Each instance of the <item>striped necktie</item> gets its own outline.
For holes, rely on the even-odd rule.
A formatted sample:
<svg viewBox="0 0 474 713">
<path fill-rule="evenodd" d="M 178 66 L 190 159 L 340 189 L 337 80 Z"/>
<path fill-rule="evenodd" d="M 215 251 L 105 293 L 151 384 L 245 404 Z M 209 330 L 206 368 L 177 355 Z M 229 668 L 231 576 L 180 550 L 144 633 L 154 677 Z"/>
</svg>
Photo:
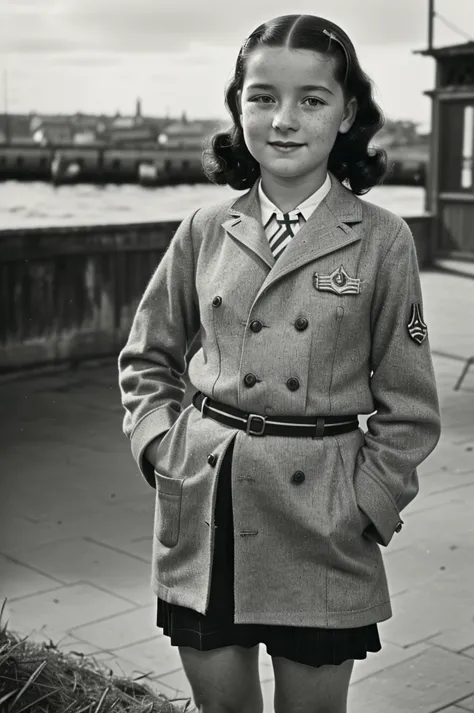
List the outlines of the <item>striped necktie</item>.
<svg viewBox="0 0 474 713">
<path fill-rule="evenodd" d="M 276 224 L 275 229 L 268 238 L 270 247 L 275 260 L 277 260 L 296 233 L 300 224 L 300 219 L 304 223 L 305 219 L 299 211 L 292 212 L 283 214 L 274 212 L 265 226 L 265 231 L 267 231 L 271 224 Z"/>
</svg>

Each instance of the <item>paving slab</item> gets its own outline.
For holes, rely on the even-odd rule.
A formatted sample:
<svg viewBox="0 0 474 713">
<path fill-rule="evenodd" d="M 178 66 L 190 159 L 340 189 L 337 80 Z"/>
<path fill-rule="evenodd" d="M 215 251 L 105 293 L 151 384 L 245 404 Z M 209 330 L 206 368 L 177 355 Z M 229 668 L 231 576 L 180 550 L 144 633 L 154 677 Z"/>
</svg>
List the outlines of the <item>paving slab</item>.
<svg viewBox="0 0 474 713">
<path fill-rule="evenodd" d="M 159 675 L 160 679 L 165 675 L 180 669 L 182 665 L 177 647 L 170 647 L 168 638 L 157 632 L 155 636 L 145 641 L 118 648 L 113 652 L 119 657 L 132 661 L 145 672 L 154 678 Z"/>
<path fill-rule="evenodd" d="M 432 647 L 416 657 L 397 665 L 393 666 L 351 686 L 349 713 L 388 713 L 405 713 L 410 710 L 419 713 L 431 713 L 471 695 L 474 685 L 474 668 L 471 662 L 457 654 Z"/>
<path fill-rule="evenodd" d="M 85 579 L 93 585 L 118 595 L 132 604 L 149 604 L 152 600 L 149 582 L 150 576 L 148 564 L 137 558 L 92 541 L 87 538 L 76 538 L 68 540 L 61 540 L 17 551 L 14 558 L 20 563 L 31 567 L 51 577 L 64 584 L 72 584 Z"/>
<path fill-rule="evenodd" d="M 409 646 L 426 641 L 449 629 L 456 628 L 470 624 L 474 617 L 474 600 L 471 587 L 465 587 L 464 591 L 460 591 L 460 586 L 456 576 L 445 580 L 440 578 L 428 588 L 424 586 L 411 589 L 393 597 L 392 601 L 393 617 L 379 625 L 383 639 L 399 646 Z"/>
<path fill-rule="evenodd" d="M 406 661 L 415 657 L 428 649 L 428 644 L 423 643 L 407 646 L 399 646 L 386 641 L 382 641 L 382 651 L 375 653 L 368 652 L 366 660 L 355 660 L 353 673 L 351 679 L 351 685 L 400 663 Z"/>
<path fill-rule="evenodd" d="M 446 630 L 441 634 L 430 639 L 430 644 L 442 647 L 457 653 L 463 652 L 464 653 L 471 648 L 474 649 L 474 622 L 460 627 Z"/>
<path fill-rule="evenodd" d="M 168 699 L 172 700 L 176 698 L 179 692 L 167 684 L 147 675 L 137 663 L 117 656 L 103 661 L 98 660 L 103 666 L 104 674 L 128 678 L 147 685 L 157 694 L 164 694 Z"/>
<path fill-rule="evenodd" d="M 455 572 L 457 576 L 464 577 L 473 580 L 474 544 L 461 542 L 457 545 L 443 545 L 429 549 L 418 545 L 405 550 L 390 552 L 385 559 L 385 563 L 390 590 L 392 597 L 414 588 L 436 589 L 449 572 Z"/>
<path fill-rule="evenodd" d="M 474 695 L 472 695 L 467 698 L 460 701 L 458 705 L 462 709 L 470 711 L 474 711 Z"/>
<path fill-rule="evenodd" d="M 35 630 L 43 633 L 54 641 L 66 632 L 70 633 L 74 628 L 94 621 L 98 621 L 114 613 L 128 610 L 132 607 L 129 602 L 97 587 L 87 583 L 80 582 L 69 586 L 66 586 L 13 600 L 6 600 L 5 619 L 9 620 L 11 630 L 26 634 Z"/>
<path fill-rule="evenodd" d="M 34 569 L 19 563 L 4 555 L 0 555 L 0 599 L 4 598 L 13 599 L 31 594 L 54 589 L 61 585 L 60 581 L 56 579 L 40 573 Z"/>
<path fill-rule="evenodd" d="M 111 651 L 147 640 L 161 632 L 156 626 L 156 606 L 154 605 L 136 608 L 123 613 L 116 614 L 100 621 L 74 628 L 74 635 L 82 641 Z"/>
</svg>

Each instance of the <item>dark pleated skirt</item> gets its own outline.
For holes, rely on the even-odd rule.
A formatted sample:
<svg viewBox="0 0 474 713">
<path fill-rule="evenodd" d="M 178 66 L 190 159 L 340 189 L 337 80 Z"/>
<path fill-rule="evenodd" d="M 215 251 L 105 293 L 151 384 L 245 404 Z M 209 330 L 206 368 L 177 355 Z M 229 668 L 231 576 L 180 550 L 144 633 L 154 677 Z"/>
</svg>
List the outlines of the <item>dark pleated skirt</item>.
<svg viewBox="0 0 474 713">
<path fill-rule="evenodd" d="M 347 629 L 334 629 L 292 626 L 244 624 L 234 624 L 234 553 L 231 487 L 231 468 L 233 444 L 231 444 L 224 457 L 219 476 L 215 514 L 215 548 L 213 564 L 209 607 L 205 616 L 191 609 L 168 603 L 157 597 L 157 624 L 170 639 L 173 646 L 187 646 L 203 651 L 234 645 L 250 648 L 264 642 L 269 655 L 284 657 L 296 662 L 317 667 L 323 665 L 338 665 L 348 659 L 365 659 L 368 652 L 379 652 L 381 648 L 377 624 Z"/>
</svg>

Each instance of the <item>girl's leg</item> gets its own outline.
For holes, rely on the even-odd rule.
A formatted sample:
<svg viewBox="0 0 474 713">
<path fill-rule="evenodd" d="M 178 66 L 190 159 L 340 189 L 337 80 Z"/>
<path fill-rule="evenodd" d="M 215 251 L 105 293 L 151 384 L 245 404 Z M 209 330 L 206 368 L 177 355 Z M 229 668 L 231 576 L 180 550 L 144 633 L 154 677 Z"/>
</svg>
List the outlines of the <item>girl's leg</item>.
<svg viewBox="0 0 474 713">
<path fill-rule="evenodd" d="M 275 713 L 346 713 L 347 698 L 349 683 L 354 663 L 353 659 L 344 662 L 340 665 L 327 665 L 316 667 L 298 663 L 282 657 L 272 657 L 275 680 L 275 686 L 274 709 Z"/>
<path fill-rule="evenodd" d="M 201 713 L 263 713 L 263 699 L 260 685 L 258 664 L 259 650 L 259 645 L 251 648 L 236 646 L 223 647 L 208 651 L 201 651 L 188 647 L 178 647 L 185 673 L 191 685 L 195 704 Z"/>
</svg>

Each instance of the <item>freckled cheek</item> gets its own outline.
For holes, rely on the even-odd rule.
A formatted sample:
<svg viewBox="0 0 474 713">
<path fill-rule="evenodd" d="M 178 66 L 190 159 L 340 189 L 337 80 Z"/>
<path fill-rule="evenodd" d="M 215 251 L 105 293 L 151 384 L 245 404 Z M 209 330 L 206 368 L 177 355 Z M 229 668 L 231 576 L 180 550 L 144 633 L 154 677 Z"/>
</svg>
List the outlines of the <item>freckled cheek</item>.
<svg viewBox="0 0 474 713">
<path fill-rule="evenodd" d="M 268 128 L 267 123 L 263 121 L 261 116 L 258 116 L 249 112 L 243 115 L 242 123 L 245 137 L 248 140 L 262 140 L 266 136 Z"/>
</svg>

